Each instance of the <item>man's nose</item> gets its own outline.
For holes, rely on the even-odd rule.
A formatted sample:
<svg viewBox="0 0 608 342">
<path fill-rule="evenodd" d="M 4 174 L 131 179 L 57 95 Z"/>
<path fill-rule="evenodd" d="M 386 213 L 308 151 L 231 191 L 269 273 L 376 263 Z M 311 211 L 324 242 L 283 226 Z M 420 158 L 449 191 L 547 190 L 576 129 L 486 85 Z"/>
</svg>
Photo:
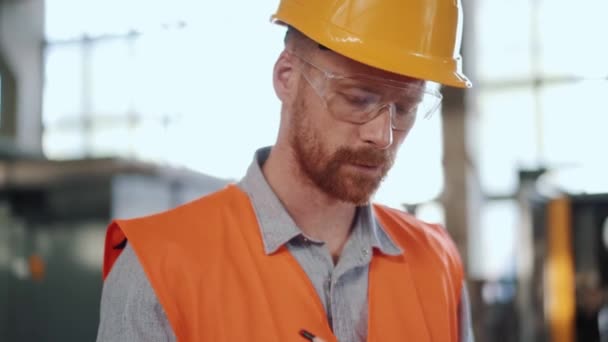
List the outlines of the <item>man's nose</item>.
<svg viewBox="0 0 608 342">
<path fill-rule="evenodd" d="M 360 135 L 362 140 L 369 144 L 371 144 L 380 149 L 387 149 L 392 145 L 393 141 L 392 116 L 394 112 L 394 105 L 390 104 L 387 104 L 378 109 L 377 116 L 368 122 L 361 125 L 360 130 Z"/>
</svg>

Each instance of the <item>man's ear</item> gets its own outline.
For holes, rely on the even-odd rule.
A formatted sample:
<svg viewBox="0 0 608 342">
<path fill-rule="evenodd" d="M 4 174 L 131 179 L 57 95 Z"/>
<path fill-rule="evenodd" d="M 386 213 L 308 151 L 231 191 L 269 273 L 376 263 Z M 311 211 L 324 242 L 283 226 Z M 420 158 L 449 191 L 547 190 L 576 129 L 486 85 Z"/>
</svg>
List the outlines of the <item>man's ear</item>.
<svg viewBox="0 0 608 342">
<path fill-rule="evenodd" d="M 280 55 L 274 66 L 273 73 L 273 85 L 278 98 L 285 104 L 292 102 L 295 92 L 296 87 L 295 66 L 295 58 L 288 52 L 285 49 Z"/>
</svg>

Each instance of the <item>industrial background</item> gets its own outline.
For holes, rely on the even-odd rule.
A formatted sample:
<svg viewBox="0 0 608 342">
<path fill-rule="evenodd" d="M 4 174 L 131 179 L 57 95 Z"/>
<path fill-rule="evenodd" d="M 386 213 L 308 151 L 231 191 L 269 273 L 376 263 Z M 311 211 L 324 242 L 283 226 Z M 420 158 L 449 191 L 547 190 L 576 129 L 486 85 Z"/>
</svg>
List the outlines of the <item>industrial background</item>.
<svg viewBox="0 0 608 342">
<path fill-rule="evenodd" d="M 272 66 L 282 47 L 283 30 L 267 21 L 279 1 L 0 0 L 0 341 L 94 341 L 98 323 L 104 231 L 109 219 L 144 215 L 172 207 L 220 188 L 242 176 L 256 148 L 273 143 L 278 127 L 279 104 L 271 87 Z M 608 0 L 464 0 L 465 12 L 463 51 L 466 74 L 473 77 L 474 89 L 444 89 L 442 112 L 418 122 L 376 200 L 408 210 L 426 220 L 445 224 L 466 260 L 477 341 L 608 342 L 608 24 Z"/>
</svg>

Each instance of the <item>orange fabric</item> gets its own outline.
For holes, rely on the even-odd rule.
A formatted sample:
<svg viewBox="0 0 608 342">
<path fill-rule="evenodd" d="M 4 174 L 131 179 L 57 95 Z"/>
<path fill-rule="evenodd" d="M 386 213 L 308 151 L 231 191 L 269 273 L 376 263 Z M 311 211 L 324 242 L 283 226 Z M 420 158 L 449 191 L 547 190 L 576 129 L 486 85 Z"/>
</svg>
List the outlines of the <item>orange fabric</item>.
<svg viewBox="0 0 608 342">
<path fill-rule="evenodd" d="M 139 219 L 113 222 L 108 229 L 104 263 L 104 280 L 122 250 L 113 248 L 127 237 L 139 259 L 179 341 L 300 341 L 298 330 L 307 329 L 329 342 L 336 342 L 328 323 L 321 303 L 310 280 L 285 246 L 271 256 L 265 254 L 256 216 L 247 195 L 233 185 L 219 192 L 164 213 Z M 405 251 L 401 256 L 388 256 L 376 251 L 370 264 L 368 342 L 414 341 L 418 342 L 431 341 L 443 342 L 458 341 L 457 313 L 463 276 L 458 253 L 443 228 L 424 224 L 399 211 L 374 205 L 375 212 L 382 225 Z"/>
</svg>

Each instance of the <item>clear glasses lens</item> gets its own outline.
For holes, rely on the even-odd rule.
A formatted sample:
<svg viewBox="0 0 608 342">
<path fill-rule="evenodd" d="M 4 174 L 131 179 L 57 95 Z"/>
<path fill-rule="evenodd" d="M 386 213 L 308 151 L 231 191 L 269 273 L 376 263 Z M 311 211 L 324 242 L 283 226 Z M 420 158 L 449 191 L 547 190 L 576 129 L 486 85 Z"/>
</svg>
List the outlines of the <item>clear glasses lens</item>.
<svg viewBox="0 0 608 342">
<path fill-rule="evenodd" d="M 310 77 L 309 72 L 303 72 L 304 78 L 324 101 L 331 114 L 338 120 L 361 124 L 368 122 L 380 114 L 385 107 L 391 109 L 392 127 L 397 130 L 404 130 L 411 126 L 412 120 L 418 117 L 428 118 L 438 108 L 442 98 L 437 85 L 433 83 L 417 82 L 407 83 L 361 76 L 341 76 L 332 74 L 301 58 L 299 59 L 318 71 L 321 77 L 314 78 Z"/>
<path fill-rule="evenodd" d="M 365 123 L 375 118 L 380 113 L 381 109 L 388 106 L 392 112 L 392 124 L 395 129 L 403 130 L 408 128 L 415 117 L 428 117 L 436 110 L 441 101 L 441 95 L 428 89 L 421 83 L 404 84 L 400 86 L 388 86 L 384 84 L 374 84 L 375 81 L 349 78 L 327 78 L 328 83 L 323 96 L 329 110 L 338 119 L 355 123 Z"/>
</svg>

